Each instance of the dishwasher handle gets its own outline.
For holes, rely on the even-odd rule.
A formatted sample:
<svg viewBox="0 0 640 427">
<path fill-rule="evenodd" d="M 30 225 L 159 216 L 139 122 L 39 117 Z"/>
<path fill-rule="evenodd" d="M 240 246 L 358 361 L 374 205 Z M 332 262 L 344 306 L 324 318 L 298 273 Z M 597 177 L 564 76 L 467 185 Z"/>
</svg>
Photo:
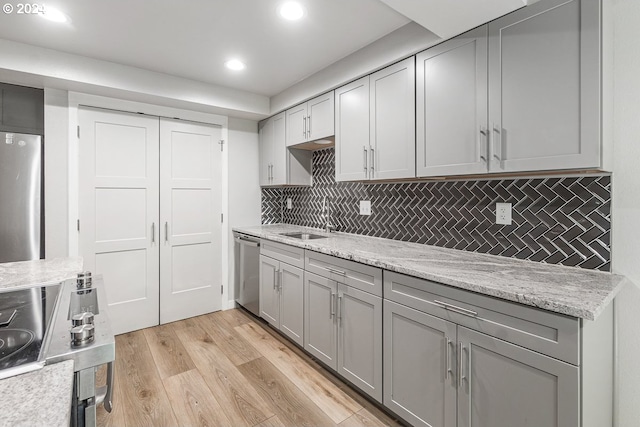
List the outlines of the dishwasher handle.
<svg viewBox="0 0 640 427">
<path fill-rule="evenodd" d="M 240 237 L 236 237 L 235 240 L 237 243 L 253 247 L 260 247 L 260 242 L 258 241 L 256 241 L 244 239 Z"/>
</svg>

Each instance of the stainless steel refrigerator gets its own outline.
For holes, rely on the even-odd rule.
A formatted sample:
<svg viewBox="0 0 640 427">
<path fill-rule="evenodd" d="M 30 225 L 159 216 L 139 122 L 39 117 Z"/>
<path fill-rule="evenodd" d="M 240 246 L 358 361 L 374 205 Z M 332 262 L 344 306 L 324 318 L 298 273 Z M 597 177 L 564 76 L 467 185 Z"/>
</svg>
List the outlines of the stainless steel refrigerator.
<svg viewBox="0 0 640 427">
<path fill-rule="evenodd" d="M 43 254 L 43 237 L 41 233 L 43 217 L 42 206 L 42 143 L 41 136 L 4 132 L 0 132 L 0 263 L 40 259 Z"/>
</svg>

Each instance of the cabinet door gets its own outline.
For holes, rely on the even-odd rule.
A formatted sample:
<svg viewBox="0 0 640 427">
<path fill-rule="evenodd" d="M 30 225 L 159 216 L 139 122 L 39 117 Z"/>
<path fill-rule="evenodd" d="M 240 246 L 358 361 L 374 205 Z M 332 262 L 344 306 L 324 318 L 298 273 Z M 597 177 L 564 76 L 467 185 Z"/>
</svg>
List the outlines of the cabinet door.
<svg viewBox="0 0 640 427">
<path fill-rule="evenodd" d="M 261 255 L 260 258 L 260 316 L 273 326 L 279 329 L 280 321 L 280 299 L 278 289 L 279 262 L 268 257 Z"/>
<path fill-rule="evenodd" d="M 260 122 L 259 136 L 260 176 L 260 186 L 266 186 L 271 185 L 272 162 L 273 154 L 272 152 L 273 148 L 273 130 L 274 126 L 273 119 L 270 118 Z"/>
<path fill-rule="evenodd" d="M 292 108 L 286 111 L 286 146 L 290 146 L 302 143 L 307 141 L 307 103 L 303 103 Z"/>
<path fill-rule="evenodd" d="M 461 384 L 458 393 L 458 418 L 460 427 L 506 427 L 521 426 L 576 427 L 580 426 L 579 377 L 579 368 L 577 367 L 486 335 L 458 326 L 458 339 L 461 350 L 460 359 Z"/>
<path fill-rule="evenodd" d="M 270 118 L 273 122 L 272 151 L 272 160 L 271 185 L 282 185 L 287 184 L 288 171 L 287 166 L 287 158 L 288 154 L 285 142 L 285 126 L 286 122 L 284 112 Z"/>
<path fill-rule="evenodd" d="M 303 314 L 304 304 L 303 296 L 304 294 L 303 270 L 299 268 L 291 266 L 285 263 L 280 263 L 280 284 L 279 288 L 280 296 L 280 330 L 293 341 L 303 347 L 304 316 Z"/>
<path fill-rule="evenodd" d="M 407 178 L 415 177 L 415 58 L 412 57 L 370 75 L 370 171 L 369 176 L 373 179 L 384 179 Z"/>
<path fill-rule="evenodd" d="M 496 172 L 600 167 L 600 117 L 599 0 L 552 0 L 537 3 L 492 22 L 489 26 L 489 101 L 492 141 L 490 170 Z"/>
<path fill-rule="evenodd" d="M 38 134 L 42 135 L 44 132 L 44 91 L 41 89 L 5 84 L 0 83 L 0 127 L 3 131 L 10 132 L 33 134 Z"/>
<path fill-rule="evenodd" d="M 456 328 L 455 324 L 384 299 L 384 405 L 415 426 L 434 427 L 456 427 L 456 395 L 455 352 Z"/>
<path fill-rule="evenodd" d="M 422 177 L 430 176 L 481 173 L 487 173 L 487 122 L 488 118 L 487 97 L 487 26 L 482 26 L 417 55 L 417 89 L 416 93 L 417 113 L 417 176 Z"/>
<path fill-rule="evenodd" d="M 304 276 L 304 349 L 334 370 L 337 368 L 337 344 L 336 333 L 337 329 L 336 314 L 337 286 L 336 282 L 305 271 Z"/>
<path fill-rule="evenodd" d="M 334 121 L 335 117 L 334 110 L 334 92 L 332 91 L 308 101 L 307 140 L 312 141 L 329 137 L 334 135 Z"/>
<path fill-rule="evenodd" d="M 345 285 L 339 284 L 337 309 L 338 321 L 338 360 L 337 371 L 341 375 L 382 404 L 382 298 Z"/>
<path fill-rule="evenodd" d="M 335 154 L 336 158 L 335 165 L 336 181 L 368 180 L 369 171 L 369 75 L 335 90 Z"/>
</svg>

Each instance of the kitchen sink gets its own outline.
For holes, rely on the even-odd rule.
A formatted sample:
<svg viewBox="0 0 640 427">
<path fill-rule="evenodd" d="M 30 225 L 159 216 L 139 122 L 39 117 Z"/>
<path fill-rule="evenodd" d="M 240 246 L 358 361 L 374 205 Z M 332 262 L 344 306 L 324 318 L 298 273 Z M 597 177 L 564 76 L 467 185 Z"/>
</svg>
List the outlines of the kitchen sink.
<svg viewBox="0 0 640 427">
<path fill-rule="evenodd" d="M 288 237 L 296 238 L 302 240 L 307 240 L 316 239 L 327 238 L 327 236 L 320 235 L 308 233 L 292 232 L 290 233 L 281 233 L 280 235 Z"/>
</svg>

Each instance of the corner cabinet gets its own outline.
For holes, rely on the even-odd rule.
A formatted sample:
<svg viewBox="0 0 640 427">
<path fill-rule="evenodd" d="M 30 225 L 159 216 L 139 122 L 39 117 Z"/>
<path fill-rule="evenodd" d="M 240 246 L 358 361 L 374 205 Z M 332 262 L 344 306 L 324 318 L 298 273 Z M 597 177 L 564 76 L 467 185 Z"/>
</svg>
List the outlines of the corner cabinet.
<svg viewBox="0 0 640 427">
<path fill-rule="evenodd" d="M 601 168 L 600 61 L 600 2 L 596 0 L 549 0 L 533 4 L 489 23 L 489 88 L 490 172 L 500 172 L 597 168 Z"/>
<path fill-rule="evenodd" d="M 441 176 L 463 174 L 486 173 L 488 169 L 487 162 L 487 122 L 488 118 L 487 97 L 487 25 L 440 44 L 416 56 L 416 104 L 417 124 L 416 153 L 416 171 L 418 177 Z"/>
<path fill-rule="evenodd" d="M 286 111 L 286 146 L 290 147 L 299 144 L 325 138 L 334 136 L 334 92 L 331 91 L 302 104 L 296 106 Z"/>
<path fill-rule="evenodd" d="M 415 58 L 411 57 L 351 83 L 336 90 L 335 122 L 336 126 L 336 181 L 371 180 L 409 178 L 415 178 Z"/>
<path fill-rule="evenodd" d="M 259 123 L 260 176 L 260 186 L 267 186 L 296 185 L 309 186 L 312 182 L 312 153 L 306 150 L 288 149 L 285 142 L 286 126 L 285 111 Z"/>
</svg>

